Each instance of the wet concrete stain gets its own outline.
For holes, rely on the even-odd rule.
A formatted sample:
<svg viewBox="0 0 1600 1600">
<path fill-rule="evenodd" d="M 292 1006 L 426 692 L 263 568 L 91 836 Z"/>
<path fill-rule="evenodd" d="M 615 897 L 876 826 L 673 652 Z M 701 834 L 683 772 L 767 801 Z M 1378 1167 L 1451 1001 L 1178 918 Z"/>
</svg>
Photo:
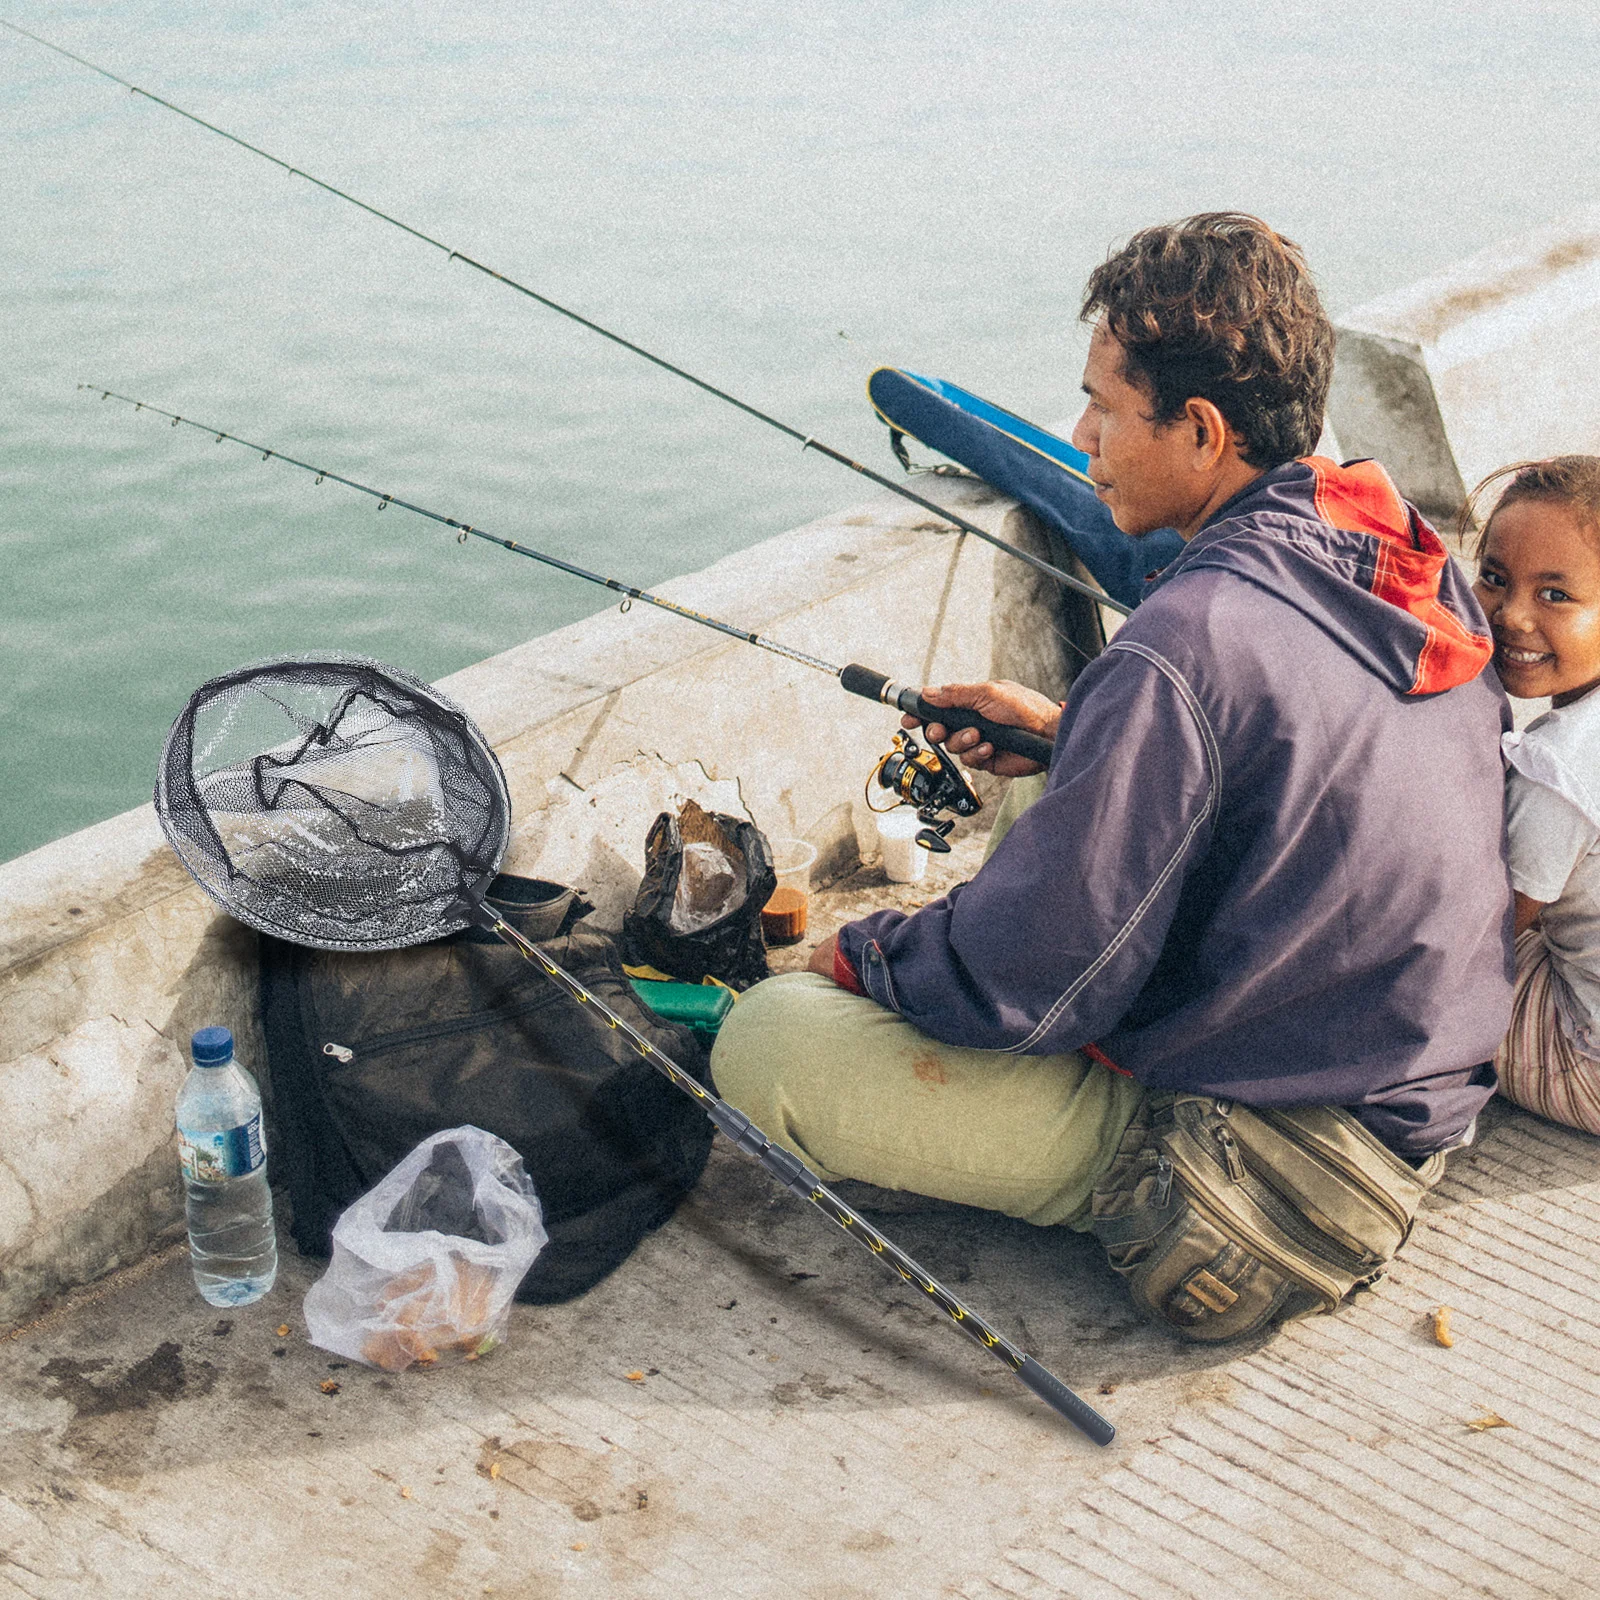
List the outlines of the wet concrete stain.
<svg viewBox="0 0 1600 1600">
<path fill-rule="evenodd" d="M 417 1566 L 416 1575 L 432 1592 L 439 1593 L 455 1572 L 464 1542 L 460 1535 L 441 1529 L 434 1529 L 429 1548 Z"/>
<path fill-rule="evenodd" d="M 771 1392 L 774 1399 L 780 1406 L 792 1406 L 802 1404 L 808 1396 L 820 1400 L 828 1400 L 845 1396 L 849 1391 L 848 1386 L 832 1383 L 822 1374 L 806 1373 L 798 1380 L 781 1382 L 774 1385 Z"/>
<path fill-rule="evenodd" d="M 218 1373 L 209 1361 L 185 1361 L 180 1344 L 168 1340 L 119 1373 L 106 1358 L 54 1357 L 38 1370 L 49 1381 L 48 1398 L 66 1400 L 73 1412 L 55 1443 L 57 1449 L 75 1456 L 79 1470 L 107 1483 L 135 1483 L 146 1469 L 159 1417 L 170 1406 L 210 1394 Z"/>
<path fill-rule="evenodd" d="M 587 1524 L 626 1515 L 628 1528 L 636 1533 L 653 1532 L 670 1522 L 652 1514 L 661 1510 L 663 1485 L 639 1483 L 626 1457 L 584 1449 L 559 1440 L 528 1439 L 505 1442 L 497 1435 L 482 1444 L 477 1465 L 478 1475 L 545 1503 L 564 1505 L 576 1521 Z"/>
<path fill-rule="evenodd" d="M 112 1364 L 103 1358 L 80 1359 L 56 1356 L 39 1369 L 41 1375 L 54 1383 L 48 1397 L 66 1400 L 73 1408 L 76 1421 L 147 1408 L 157 1402 L 167 1402 L 208 1393 L 215 1382 L 216 1372 L 210 1362 L 201 1362 L 192 1371 L 184 1362 L 180 1345 L 167 1340 L 119 1376 L 98 1378 Z"/>
</svg>

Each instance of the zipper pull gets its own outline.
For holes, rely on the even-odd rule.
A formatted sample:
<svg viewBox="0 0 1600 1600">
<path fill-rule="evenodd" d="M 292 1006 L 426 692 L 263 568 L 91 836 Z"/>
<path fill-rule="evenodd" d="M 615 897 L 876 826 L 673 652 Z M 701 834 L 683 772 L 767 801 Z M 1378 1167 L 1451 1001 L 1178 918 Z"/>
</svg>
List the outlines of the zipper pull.
<svg viewBox="0 0 1600 1600">
<path fill-rule="evenodd" d="M 1215 1130 L 1216 1140 L 1222 1149 L 1224 1161 L 1230 1178 L 1234 1183 L 1241 1183 L 1245 1177 L 1245 1169 L 1237 1143 L 1230 1128 L 1220 1127 Z"/>
<path fill-rule="evenodd" d="M 342 1064 L 347 1064 L 353 1059 L 354 1051 L 348 1047 L 330 1042 L 323 1045 L 323 1053 L 338 1060 Z"/>
<path fill-rule="evenodd" d="M 1154 1205 L 1157 1210 L 1165 1209 L 1169 1201 L 1173 1178 L 1173 1165 L 1169 1156 L 1162 1154 L 1158 1159 L 1155 1174 Z"/>
</svg>

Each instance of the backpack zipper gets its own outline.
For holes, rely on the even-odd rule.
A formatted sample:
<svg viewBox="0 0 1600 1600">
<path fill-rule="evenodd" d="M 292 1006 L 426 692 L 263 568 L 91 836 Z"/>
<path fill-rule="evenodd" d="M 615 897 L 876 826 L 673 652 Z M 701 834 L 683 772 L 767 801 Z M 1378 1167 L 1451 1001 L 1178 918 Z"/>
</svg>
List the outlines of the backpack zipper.
<svg viewBox="0 0 1600 1600">
<path fill-rule="evenodd" d="M 553 988 L 515 1004 L 475 1013 L 448 1021 L 376 1036 L 358 1042 L 355 1047 L 330 1041 L 322 1046 L 323 1053 L 338 1060 L 342 1065 L 350 1062 L 358 1052 L 367 1057 L 409 1044 L 431 1040 L 507 1021 L 551 1003 L 558 995 Z"/>
</svg>

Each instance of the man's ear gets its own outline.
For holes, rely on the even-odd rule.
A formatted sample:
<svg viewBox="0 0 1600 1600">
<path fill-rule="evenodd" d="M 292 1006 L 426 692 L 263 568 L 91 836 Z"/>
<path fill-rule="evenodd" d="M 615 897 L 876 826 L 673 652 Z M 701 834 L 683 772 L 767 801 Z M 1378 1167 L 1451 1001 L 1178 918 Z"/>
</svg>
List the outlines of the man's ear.
<svg viewBox="0 0 1600 1600">
<path fill-rule="evenodd" d="M 1230 445 L 1237 454 L 1237 438 L 1217 406 L 1209 400 L 1194 396 L 1185 403 L 1185 423 L 1192 429 L 1197 457 L 1195 464 L 1198 470 L 1206 471 L 1216 468 L 1229 453 Z"/>
</svg>

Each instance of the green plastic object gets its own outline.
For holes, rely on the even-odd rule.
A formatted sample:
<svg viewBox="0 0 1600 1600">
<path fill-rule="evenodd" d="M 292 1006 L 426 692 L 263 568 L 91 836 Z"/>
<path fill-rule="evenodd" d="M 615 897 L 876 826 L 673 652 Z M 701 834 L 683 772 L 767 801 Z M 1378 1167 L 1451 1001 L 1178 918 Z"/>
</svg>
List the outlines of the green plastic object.
<svg viewBox="0 0 1600 1600">
<path fill-rule="evenodd" d="M 630 979 L 630 983 L 643 1003 L 658 1016 L 666 1020 L 686 1024 L 707 1041 L 714 1040 L 724 1018 L 734 1003 L 734 995 L 719 985 L 698 985 L 679 982 Z"/>
</svg>

